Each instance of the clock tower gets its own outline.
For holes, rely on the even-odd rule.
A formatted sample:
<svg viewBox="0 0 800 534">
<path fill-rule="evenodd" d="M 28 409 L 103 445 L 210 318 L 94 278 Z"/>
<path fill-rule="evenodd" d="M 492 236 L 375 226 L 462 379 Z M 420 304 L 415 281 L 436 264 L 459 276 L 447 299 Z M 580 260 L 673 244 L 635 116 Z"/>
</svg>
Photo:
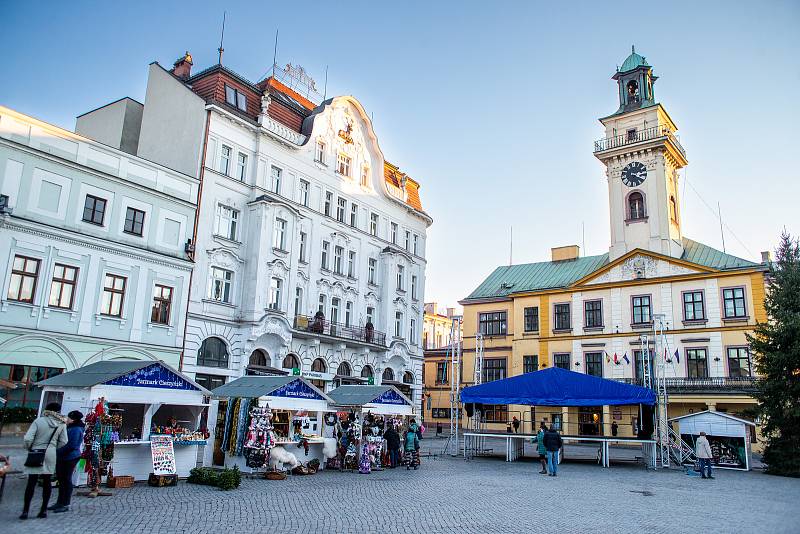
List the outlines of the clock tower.
<svg viewBox="0 0 800 534">
<path fill-rule="evenodd" d="M 676 136 L 677 128 L 661 104 L 654 99 L 654 84 L 657 79 L 645 58 L 636 53 L 632 46 L 632 51 L 612 78 L 618 82 L 619 107 L 615 113 L 600 119 L 606 130 L 605 137 L 595 142 L 594 155 L 605 165 L 609 193 L 611 238 L 610 261 L 615 259 L 634 249 L 639 248 L 678 258 L 683 254 L 678 171 L 688 163 L 685 152 Z"/>
</svg>

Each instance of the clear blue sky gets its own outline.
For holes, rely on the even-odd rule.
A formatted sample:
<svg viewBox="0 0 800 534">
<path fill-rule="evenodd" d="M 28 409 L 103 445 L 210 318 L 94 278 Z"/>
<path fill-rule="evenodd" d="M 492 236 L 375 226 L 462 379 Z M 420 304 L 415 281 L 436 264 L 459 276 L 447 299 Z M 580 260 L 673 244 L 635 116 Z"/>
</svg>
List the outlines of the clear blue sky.
<svg viewBox="0 0 800 534">
<path fill-rule="evenodd" d="M 430 230 L 426 299 L 451 304 L 469 294 L 495 266 L 509 262 L 509 227 L 514 226 L 514 263 L 548 260 L 550 247 L 581 242 L 581 223 L 585 222 L 586 255 L 605 252 L 609 238 L 607 187 L 602 165 L 592 156 L 592 142 L 604 134 L 597 119 L 616 110 L 616 86 L 610 78 L 634 43 L 659 75 L 655 93 L 677 124 L 690 161 L 684 176 L 713 208 L 720 202 L 723 218 L 736 237 L 726 230 L 727 251 L 752 260 L 775 245 L 782 228 L 800 233 L 800 174 L 798 161 L 800 134 L 800 2 L 574 2 L 566 8 L 558 2 L 218 2 L 29 2 L 0 0 L 1 104 L 72 130 L 76 115 L 126 95 L 143 101 L 148 63 L 154 60 L 168 66 L 187 49 L 193 54 L 196 70 L 215 63 L 223 6 L 228 12 L 224 64 L 251 80 L 258 80 L 271 66 L 275 31 L 279 27 L 278 63 L 302 64 L 322 86 L 326 64 L 329 68 L 328 94 L 354 94 L 372 114 L 384 154 L 422 184 L 423 204 L 436 221 Z M 689 186 L 683 196 L 683 228 L 687 236 L 721 249 L 719 222 Z"/>
</svg>

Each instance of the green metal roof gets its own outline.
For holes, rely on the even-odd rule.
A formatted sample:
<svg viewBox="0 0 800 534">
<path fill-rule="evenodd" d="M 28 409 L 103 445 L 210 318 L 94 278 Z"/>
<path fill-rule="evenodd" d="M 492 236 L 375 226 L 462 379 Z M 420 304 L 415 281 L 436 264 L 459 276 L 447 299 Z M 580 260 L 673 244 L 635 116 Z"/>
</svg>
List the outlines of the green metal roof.
<svg viewBox="0 0 800 534">
<path fill-rule="evenodd" d="M 603 267 L 609 263 L 608 254 L 555 262 L 551 261 L 498 267 L 464 300 L 470 300 L 505 297 L 517 293 L 562 288 L 566 287 Z M 754 267 L 758 264 L 730 255 L 687 238 L 683 238 L 684 250 L 681 260 L 718 270 L 727 270 Z"/>
<path fill-rule="evenodd" d="M 626 72 L 634 69 L 640 66 L 649 66 L 644 57 L 636 53 L 634 48 L 632 45 L 632 51 L 630 55 L 626 58 L 619 70 L 619 72 Z"/>
</svg>

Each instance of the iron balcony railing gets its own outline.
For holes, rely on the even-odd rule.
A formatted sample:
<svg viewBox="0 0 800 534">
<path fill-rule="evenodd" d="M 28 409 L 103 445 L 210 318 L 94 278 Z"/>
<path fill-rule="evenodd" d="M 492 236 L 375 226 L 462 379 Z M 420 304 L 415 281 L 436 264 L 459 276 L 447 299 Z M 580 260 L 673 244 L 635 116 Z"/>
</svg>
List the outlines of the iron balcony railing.
<svg viewBox="0 0 800 534">
<path fill-rule="evenodd" d="M 665 378 L 665 384 L 669 392 L 676 393 L 694 391 L 708 391 L 731 392 L 740 391 L 751 392 L 755 390 L 757 377 L 710 377 L 708 378 Z M 625 378 L 617 380 L 630 384 L 639 385 L 644 385 L 642 378 Z"/>
<path fill-rule="evenodd" d="M 669 139 L 681 154 L 686 158 L 686 153 L 671 128 L 665 125 L 660 125 L 640 130 L 633 130 L 621 135 L 600 139 L 594 142 L 594 152 L 600 152 L 633 144 L 665 137 Z"/>
<path fill-rule="evenodd" d="M 349 325 L 311 316 L 297 315 L 294 321 L 294 329 L 298 331 L 306 332 L 377 345 L 386 346 L 386 334 L 371 328 Z"/>
</svg>

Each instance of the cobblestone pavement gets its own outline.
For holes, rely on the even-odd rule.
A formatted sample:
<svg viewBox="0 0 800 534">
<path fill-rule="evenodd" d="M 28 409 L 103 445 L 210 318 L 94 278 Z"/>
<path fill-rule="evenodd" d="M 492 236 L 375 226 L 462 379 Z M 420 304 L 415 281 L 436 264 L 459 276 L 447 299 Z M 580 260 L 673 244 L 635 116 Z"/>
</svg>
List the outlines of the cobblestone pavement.
<svg viewBox="0 0 800 534">
<path fill-rule="evenodd" d="M 399 530 L 438 533 L 577 532 L 666 533 L 798 532 L 800 520 L 800 480 L 769 476 L 759 472 L 715 471 L 716 480 L 693 479 L 676 470 L 650 472 L 632 464 L 603 469 L 591 463 L 563 463 L 556 479 L 536 474 L 538 465 L 529 460 L 509 464 L 493 457 L 465 461 L 448 457 L 437 460 L 425 457 L 419 471 L 398 469 L 366 474 L 326 472 L 279 481 L 246 478 L 238 490 L 227 492 L 180 482 L 176 488 L 152 488 L 140 483 L 129 489 L 115 490 L 114 497 L 90 499 L 75 496 L 71 512 L 19 522 L 24 481 L 20 475 L 10 475 L 0 509 L 0 533 L 13 532 L 22 527 L 26 533 L 72 534 L 131 532 L 183 533 L 338 532 L 395 532 Z"/>
</svg>

